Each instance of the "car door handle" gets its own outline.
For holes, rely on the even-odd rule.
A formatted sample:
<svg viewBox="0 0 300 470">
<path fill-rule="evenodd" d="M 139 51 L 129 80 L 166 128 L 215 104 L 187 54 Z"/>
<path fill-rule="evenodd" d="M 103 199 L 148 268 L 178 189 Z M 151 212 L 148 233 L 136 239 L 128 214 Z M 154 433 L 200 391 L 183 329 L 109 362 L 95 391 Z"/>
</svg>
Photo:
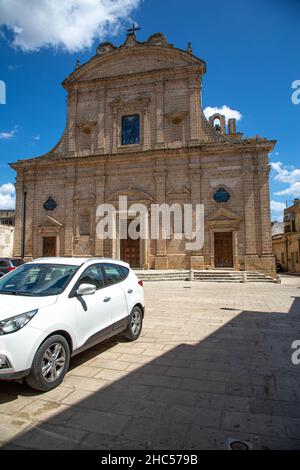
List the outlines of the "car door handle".
<svg viewBox="0 0 300 470">
<path fill-rule="evenodd" d="M 105 297 L 103 301 L 106 303 L 110 301 L 112 299 L 109 297 Z"/>
<path fill-rule="evenodd" d="M 132 288 L 131 290 L 130 288 L 128 291 L 128 294 L 132 294 L 133 292 Z"/>
</svg>

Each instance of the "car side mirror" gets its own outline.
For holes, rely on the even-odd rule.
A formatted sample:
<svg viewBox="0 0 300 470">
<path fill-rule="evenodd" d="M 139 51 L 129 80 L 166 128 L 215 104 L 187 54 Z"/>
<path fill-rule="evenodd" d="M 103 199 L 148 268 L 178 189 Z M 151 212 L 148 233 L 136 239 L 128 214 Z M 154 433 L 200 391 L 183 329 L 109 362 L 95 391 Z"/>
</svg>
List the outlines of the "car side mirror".
<svg viewBox="0 0 300 470">
<path fill-rule="evenodd" d="M 94 285 L 90 284 L 81 284 L 77 290 L 76 293 L 77 296 L 84 296 L 91 295 L 95 294 L 97 289 L 96 288 Z"/>
</svg>

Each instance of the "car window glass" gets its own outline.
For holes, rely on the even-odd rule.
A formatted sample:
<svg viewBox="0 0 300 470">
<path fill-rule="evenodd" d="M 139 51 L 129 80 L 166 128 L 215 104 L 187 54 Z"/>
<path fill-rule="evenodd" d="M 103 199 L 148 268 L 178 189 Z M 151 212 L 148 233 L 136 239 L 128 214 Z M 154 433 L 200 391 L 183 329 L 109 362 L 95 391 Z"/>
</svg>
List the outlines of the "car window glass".
<svg viewBox="0 0 300 470">
<path fill-rule="evenodd" d="M 118 266 L 119 271 L 120 270 L 122 277 L 123 281 L 124 280 L 128 277 L 129 273 L 129 269 L 123 266 Z"/>
<path fill-rule="evenodd" d="M 91 284 L 95 286 L 98 289 L 105 287 L 104 279 L 103 277 L 103 273 L 101 269 L 101 265 L 93 265 L 86 269 L 85 271 L 80 278 L 77 284 L 78 287 L 83 284 Z"/>
<path fill-rule="evenodd" d="M 30 295 L 34 296 L 45 295 L 58 295 L 63 291 L 72 277 L 78 269 L 78 266 L 41 264 L 25 264 L 0 279 L 0 293 L 12 293 L 20 295 Z"/>
<path fill-rule="evenodd" d="M 108 285 L 116 284 L 122 282 L 124 279 L 124 272 L 123 275 L 120 269 L 120 266 L 113 264 L 104 264 L 103 267 L 105 272 Z"/>
<path fill-rule="evenodd" d="M 8 264 L 4 261 L 0 261 L 0 267 L 6 267 L 7 265 Z"/>
</svg>

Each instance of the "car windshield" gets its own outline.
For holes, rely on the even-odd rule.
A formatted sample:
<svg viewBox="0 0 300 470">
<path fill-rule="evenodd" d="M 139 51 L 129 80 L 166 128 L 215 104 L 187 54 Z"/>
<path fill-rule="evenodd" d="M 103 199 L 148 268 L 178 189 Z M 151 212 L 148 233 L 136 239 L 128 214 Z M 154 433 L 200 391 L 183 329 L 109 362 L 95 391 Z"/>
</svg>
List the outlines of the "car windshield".
<svg viewBox="0 0 300 470">
<path fill-rule="evenodd" d="M 79 266 L 52 264 L 24 264 L 15 270 L 0 279 L 0 294 L 20 295 L 29 296 L 44 296 L 57 295 L 63 292 L 66 287 L 76 272 L 79 268 Z"/>
</svg>

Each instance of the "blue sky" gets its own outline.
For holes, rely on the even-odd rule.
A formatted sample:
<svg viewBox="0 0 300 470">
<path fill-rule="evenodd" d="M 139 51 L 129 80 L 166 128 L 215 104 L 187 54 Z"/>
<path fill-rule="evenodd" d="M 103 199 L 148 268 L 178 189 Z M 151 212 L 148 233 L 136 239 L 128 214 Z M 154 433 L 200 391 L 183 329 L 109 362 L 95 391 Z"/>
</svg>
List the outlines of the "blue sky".
<svg viewBox="0 0 300 470">
<path fill-rule="evenodd" d="M 98 43 L 106 39 L 120 45 L 125 39 L 126 30 L 134 19 L 143 28 L 138 34 L 139 40 L 146 40 L 152 33 L 160 31 L 167 35 L 168 41 L 185 50 L 188 42 L 192 42 L 193 53 L 207 62 L 207 71 L 203 85 L 203 95 L 204 107 L 218 107 L 226 106 L 241 113 L 238 129 L 247 136 L 258 135 L 279 141 L 270 160 L 275 163 L 271 175 L 271 195 L 274 219 L 282 217 L 282 211 L 286 201 L 290 204 L 295 197 L 300 197 L 300 141 L 299 136 L 300 104 L 292 104 L 292 83 L 300 79 L 299 45 L 300 41 L 300 0 L 184 0 L 114 0 L 112 9 L 107 8 L 107 0 L 88 0 L 89 7 L 77 12 L 74 7 L 70 15 L 58 0 L 52 0 L 50 9 L 47 0 L 0 0 L 0 79 L 6 83 L 6 104 L 0 104 L 0 205 L 13 205 L 13 190 L 10 184 L 14 182 L 15 174 L 8 166 L 9 162 L 40 155 L 48 151 L 57 143 L 64 129 L 66 116 L 66 94 L 61 85 L 62 80 L 73 70 L 78 58 L 83 63 L 93 56 Z M 77 5 L 85 1 L 73 0 Z"/>
</svg>

